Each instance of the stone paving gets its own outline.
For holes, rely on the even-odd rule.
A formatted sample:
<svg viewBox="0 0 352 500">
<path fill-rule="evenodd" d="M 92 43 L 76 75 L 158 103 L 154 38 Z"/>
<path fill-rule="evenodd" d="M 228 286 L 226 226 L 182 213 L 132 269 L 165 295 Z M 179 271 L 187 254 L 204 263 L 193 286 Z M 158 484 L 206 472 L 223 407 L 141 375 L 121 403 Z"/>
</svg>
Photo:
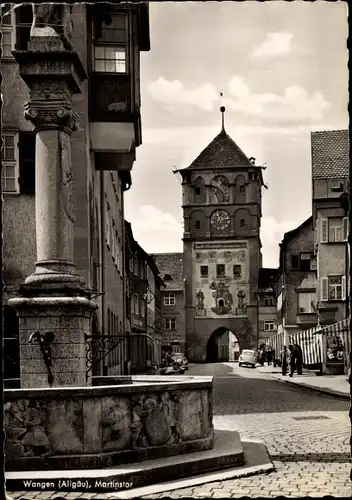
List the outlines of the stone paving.
<svg viewBox="0 0 352 500">
<path fill-rule="evenodd" d="M 205 484 L 143 497 L 147 499 L 167 497 L 174 498 L 190 497 L 197 498 L 256 497 L 261 496 L 271 498 L 283 495 L 287 497 L 300 497 L 304 496 L 319 497 L 327 495 L 350 498 L 352 494 L 352 484 L 349 478 L 351 463 L 349 456 L 350 423 L 348 415 L 348 402 L 298 388 L 270 379 L 269 375 L 250 369 L 243 369 L 225 364 L 190 367 L 189 375 L 215 375 L 214 384 L 215 388 L 214 423 L 216 430 L 238 430 L 243 441 L 256 440 L 264 441 L 276 469 L 274 472 L 241 478 Z M 42 492 L 26 492 L 11 493 L 12 498 L 17 499 L 39 500 L 58 497 L 87 499 L 94 498 L 107 500 L 115 497 L 113 493 L 71 493 L 46 491 Z M 225 414 L 229 407 L 229 398 L 232 404 L 232 412 Z M 264 399 L 267 406 L 256 403 Z M 297 402 L 301 401 L 301 408 Z"/>
</svg>

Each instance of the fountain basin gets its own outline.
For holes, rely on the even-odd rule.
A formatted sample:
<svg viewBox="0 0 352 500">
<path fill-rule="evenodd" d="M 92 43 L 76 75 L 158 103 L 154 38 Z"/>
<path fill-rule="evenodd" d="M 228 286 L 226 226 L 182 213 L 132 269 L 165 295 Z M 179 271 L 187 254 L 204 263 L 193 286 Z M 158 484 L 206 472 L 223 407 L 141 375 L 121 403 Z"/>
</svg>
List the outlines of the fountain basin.
<svg viewBox="0 0 352 500">
<path fill-rule="evenodd" d="M 213 387 L 213 377 L 163 376 L 128 376 L 129 383 L 118 377 L 120 384 L 77 388 L 67 387 L 5 390 L 5 433 L 6 471 L 29 470 L 99 468 L 205 450 L 213 449 L 214 435 L 212 419 Z M 113 381 L 115 377 L 109 377 L 109 381 Z"/>
</svg>

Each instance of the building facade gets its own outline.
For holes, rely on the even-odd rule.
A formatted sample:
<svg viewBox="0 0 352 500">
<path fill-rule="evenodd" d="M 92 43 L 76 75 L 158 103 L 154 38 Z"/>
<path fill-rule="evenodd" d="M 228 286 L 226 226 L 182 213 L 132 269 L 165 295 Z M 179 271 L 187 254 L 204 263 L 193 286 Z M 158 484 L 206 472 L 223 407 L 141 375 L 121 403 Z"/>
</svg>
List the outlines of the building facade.
<svg viewBox="0 0 352 500">
<path fill-rule="evenodd" d="M 258 284 L 258 294 L 257 298 L 259 307 L 258 326 L 258 343 L 259 347 L 263 343 L 270 344 L 270 338 L 277 334 L 277 303 L 275 289 L 275 283 L 278 277 L 279 271 L 278 269 L 264 268 L 259 269 Z"/>
<path fill-rule="evenodd" d="M 131 171 L 135 157 L 135 150 L 141 143 L 140 92 L 140 51 L 149 50 L 149 17 L 147 3 L 118 5 L 102 4 L 75 4 L 72 11 L 73 29 L 72 44 L 87 74 L 82 93 L 74 96 L 74 107 L 79 116 L 79 128 L 71 137 L 72 174 L 74 181 L 75 216 L 74 229 L 75 262 L 77 271 L 84 279 L 90 295 L 100 306 L 92 321 L 92 334 L 97 335 L 122 335 L 125 331 L 124 276 L 124 193 L 131 185 Z M 17 379 L 19 374 L 18 329 L 14 312 L 6 302 L 17 294 L 20 286 L 33 271 L 36 259 L 35 216 L 35 139 L 31 123 L 24 118 L 24 104 L 28 99 L 28 87 L 19 75 L 18 65 L 12 54 L 13 50 L 27 50 L 33 16 L 31 4 L 6 4 L 3 9 L 2 70 L 3 123 L 2 176 L 4 199 L 3 212 L 5 304 L 5 356 L 11 369 L 4 377 Z M 96 375 L 125 373 L 128 355 L 125 346 L 121 343 L 116 351 L 109 354 L 105 360 L 94 364 L 91 371 Z"/>
<path fill-rule="evenodd" d="M 348 130 L 313 132 L 311 136 L 313 205 L 313 221 L 315 237 L 315 249 L 317 260 L 317 286 L 319 322 L 323 325 L 334 323 L 349 317 L 348 304 L 348 293 L 347 289 L 349 268 L 348 247 L 348 221 L 347 217 L 348 205 L 345 198 L 348 191 L 348 178 L 350 165 L 349 152 L 349 135 Z"/>
<path fill-rule="evenodd" d="M 275 289 L 277 298 L 277 312 L 278 332 L 284 335 L 284 344 L 288 346 L 290 335 L 301 330 L 311 328 L 317 325 L 318 318 L 317 313 L 317 282 L 316 278 L 317 270 L 317 265 L 316 256 L 314 250 L 314 242 L 313 219 L 311 216 L 299 226 L 290 232 L 285 233 L 284 237 L 280 245 L 280 264 L 278 277 L 275 285 Z"/>
<path fill-rule="evenodd" d="M 125 220 L 125 239 L 126 285 L 126 333 L 128 337 L 130 350 L 130 368 L 129 372 L 133 374 L 144 373 L 155 364 L 159 364 L 161 357 L 161 324 L 160 320 L 161 310 L 161 296 L 160 289 L 163 283 L 159 275 L 159 271 L 153 258 L 145 252 L 141 246 L 135 241 L 130 223 Z"/>
<path fill-rule="evenodd" d="M 241 349 L 256 347 L 258 307 L 256 297 L 258 274 L 262 262 L 260 237 L 261 205 L 263 180 L 261 167 L 255 166 L 255 160 L 247 157 L 225 131 L 224 126 L 221 131 L 189 167 L 178 171 L 182 174 L 184 231 L 183 271 L 185 284 L 186 337 L 188 358 L 192 361 L 216 361 L 218 357 L 218 340 L 228 329 L 236 335 Z"/>
<path fill-rule="evenodd" d="M 159 253 L 152 255 L 158 267 L 164 286 L 161 290 L 161 323 L 162 335 L 161 339 L 163 351 L 183 352 L 187 357 L 187 346 L 185 342 L 185 315 L 183 267 L 183 253 Z"/>
</svg>

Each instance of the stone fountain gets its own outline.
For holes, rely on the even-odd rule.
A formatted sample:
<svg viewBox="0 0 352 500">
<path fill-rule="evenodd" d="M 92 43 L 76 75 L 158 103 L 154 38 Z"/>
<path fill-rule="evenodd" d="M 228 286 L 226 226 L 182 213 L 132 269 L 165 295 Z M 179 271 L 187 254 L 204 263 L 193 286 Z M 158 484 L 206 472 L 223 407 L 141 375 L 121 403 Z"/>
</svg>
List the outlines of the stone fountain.
<svg viewBox="0 0 352 500">
<path fill-rule="evenodd" d="M 25 116 L 33 123 L 36 134 L 36 218 L 38 259 L 35 273 L 27 278 L 22 290 L 22 297 L 10 300 L 18 313 L 20 329 L 21 389 L 5 390 L 6 474 L 8 488 L 15 489 L 18 480 L 23 485 L 23 479 L 54 481 L 85 475 L 90 481 L 93 477 L 112 481 L 117 476 L 138 484 L 147 484 L 245 464 L 244 452 L 238 433 L 232 432 L 214 437 L 212 401 L 213 401 L 213 377 L 158 376 L 130 377 L 127 384 L 122 377 L 109 377 L 109 385 L 93 386 L 86 376 L 85 334 L 90 331 L 91 314 L 97 306 L 91 301 L 80 276 L 76 275 L 73 259 L 73 230 L 74 216 L 70 145 L 70 136 L 77 127 L 77 115 L 73 109 L 72 94 L 81 92 L 85 71 L 72 46 L 71 6 L 62 4 L 39 4 L 33 7 L 34 18 L 28 50 L 14 52 L 21 76 L 29 87 L 30 100 L 25 106 Z M 138 466 L 120 469 L 122 465 L 139 462 Z"/>
</svg>

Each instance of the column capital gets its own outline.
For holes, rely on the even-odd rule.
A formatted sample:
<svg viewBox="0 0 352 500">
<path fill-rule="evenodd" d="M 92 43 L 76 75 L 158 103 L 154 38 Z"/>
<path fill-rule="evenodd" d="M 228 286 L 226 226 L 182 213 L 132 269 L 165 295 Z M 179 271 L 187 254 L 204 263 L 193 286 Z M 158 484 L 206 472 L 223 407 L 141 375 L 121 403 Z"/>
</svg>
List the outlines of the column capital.
<svg viewBox="0 0 352 500">
<path fill-rule="evenodd" d="M 72 102 L 62 93 L 54 94 L 50 91 L 50 96 L 43 88 L 42 96 L 37 95 L 33 96 L 24 106 L 24 115 L 27 120 L 31 121 L 34 126 L 36 131 L 41 130 L 62 130 L 70 134 L 79 128 L 78 121 L 79 115 L 73 110 Z"/>
</svg>

